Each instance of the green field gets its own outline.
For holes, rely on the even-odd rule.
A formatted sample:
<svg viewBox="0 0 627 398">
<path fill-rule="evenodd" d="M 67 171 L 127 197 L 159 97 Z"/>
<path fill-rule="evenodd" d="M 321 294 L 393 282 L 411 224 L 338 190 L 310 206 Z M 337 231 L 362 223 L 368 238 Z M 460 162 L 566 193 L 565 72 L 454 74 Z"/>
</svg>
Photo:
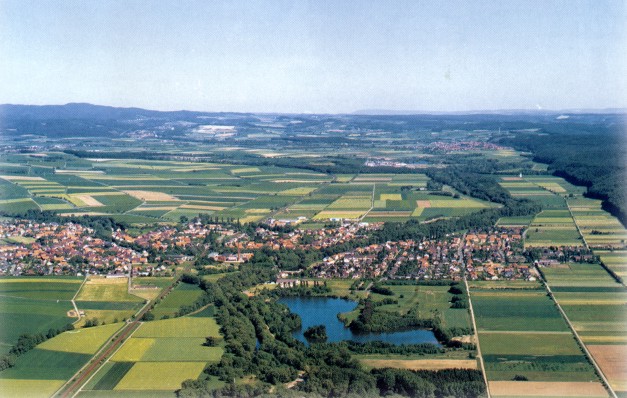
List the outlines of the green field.
<svg viewBox="0 0 627 398">
<path fill-rule="evenodd" d="M 181 306 L 188 305 L 192 303 L 204 293 L 197 285 L 186 284 L 181 282 L 163 299 L 158 303 L 152 311 L 156 319 L 160 319 L 164 316 L 173 317 L 179 310 Z"/>
<path fill-rule="evenodd" d="M 514 291 L 478 290 L 473 289 L 471 297 L 473 304 L 477 326 L 479 330 L 502 331 L 568 331 L 567 326 L 554 304 L 546 295 L 545 291 L 536 291 L 518 290 Z"/>
<path fill-rule="evenodd" d="M 161 337 L 177 337 L 181 336 L 190 337 L 198 337 L 203 338 L 209 336 L 219 337 L 219 329 L 217 324 L 213 318 L 183 317 L 182 318 L 168 319 L 144 323 L 140 329 L 132 337 L 150 337 L 154 338 Z"/>
<path fill-rule="evenodd" d="M 0 317 L 2 321 L 0 328 L 0 353 L 6 353 L 17 340 L 18 336 L 24 333 L 47 332 L 50 328 L 59 329 L 70 323 L 74 322 L 77 318 L 69 318 L 66 313 L 73 308 L 70 300 L 79 288 L 81 283 L 80 278 L 41 278 L 19 277 L 0 278 Z"/>
<path fill-rule="evenodd" d="M 597 381 L 592 365 L 587 360 L 572 333 L 554 303 L 537 283 L 533 285 L 511 283 L 471 282 L 471 297 L 475 314 L 481 348 L 489 381 L 501 381 L 512 380 L 515 375 L 525 376 L 529 381 Z"/>
</svg>

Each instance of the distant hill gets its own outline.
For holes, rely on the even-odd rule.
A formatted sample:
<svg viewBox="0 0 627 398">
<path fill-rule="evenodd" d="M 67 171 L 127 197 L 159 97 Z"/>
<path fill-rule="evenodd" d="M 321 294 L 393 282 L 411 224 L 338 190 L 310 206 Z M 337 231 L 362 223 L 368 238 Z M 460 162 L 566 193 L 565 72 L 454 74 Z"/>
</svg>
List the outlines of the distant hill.
<svg viewBox="0 0 627 398">
<path fill-rule="evenodd" d="M 433 111 L 411 110 L 397 110 L 375 109 L 358 110 L 351 113 L 354 115 L 418 115 L 547 115 L 570 114 L 627 114 L 627 108 L 607 108 L 605 109 L 569 109 L 561 110 L 539 109 L 511 109 L 489 110 L 452 111 Z"/>
<path fill-rule="evenodd" d="M 8 104 L 0 105 L 0 118 L 19 119 L 69 119 L 126 120 L 147 117 L 186 117 L 199 115 L 203 115 L 203 112 L 181 111 L 170 111 L 166 112 L 142 109 L 140 108 L 126 108 L 96 105 L 85 103 L 69 103 L 64 105 L 18 105 Z"/>
</svg>

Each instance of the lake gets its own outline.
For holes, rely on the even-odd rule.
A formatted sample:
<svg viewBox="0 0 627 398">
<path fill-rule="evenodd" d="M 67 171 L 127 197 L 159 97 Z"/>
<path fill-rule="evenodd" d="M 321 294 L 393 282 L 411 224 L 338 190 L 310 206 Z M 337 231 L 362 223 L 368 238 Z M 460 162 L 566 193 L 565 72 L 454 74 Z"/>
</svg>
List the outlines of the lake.
<svg viewBox="0 0 627 398">
<path fill-rule="evenodd" d="M 302 320 L 302 328 L 293 332 L 295 338 L 306 343 L 303 333 L 309 327 L 322 324 L 326 326 L 328 342 L 337 342 L 347 340 L 358 342 L 381 341 L 394 344 L 413 344 L 426 343 L 439 344 L 432 331 L 420 329 L 386 333 L 374 333 L 360 334 L 354 333 L 337 318 L 337 314 L 352 311 L 358 306 L 356 302 L 337 298 L 319 297 L 284 297 L 278 301 L 288 306 L 291 311 L 299 315 Z"/>
</svg>

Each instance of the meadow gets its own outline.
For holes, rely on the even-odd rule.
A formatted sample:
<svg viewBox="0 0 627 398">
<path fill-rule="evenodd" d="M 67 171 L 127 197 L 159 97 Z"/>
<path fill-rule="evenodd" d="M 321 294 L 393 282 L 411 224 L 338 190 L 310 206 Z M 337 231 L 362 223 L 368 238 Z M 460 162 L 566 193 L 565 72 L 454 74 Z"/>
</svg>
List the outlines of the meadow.
<svg viewBox="0 0 627 398">
<path fill-rule="evenodd" d="M 405 314 L 412 310 L 418 310 L 418 316 L 421 318 L 430 319 L 437 315 L 441 319 L 443 327 L 448 328 L 458 327 L 463 328 L 471 328 L 470 314 L 466 309 L 460 308 L 451 308 L 451 301 L 453 294 L 449 293 L 449 286 L 400 285 L 383 285 L 395 293 L 393 299 L 398 300 L 398 304 L 389 304 L 378 307 L 378 309 Z M 374 293 L 373 292 L 370 296 L 376 301 L 389 297 Z"/>
</svg>

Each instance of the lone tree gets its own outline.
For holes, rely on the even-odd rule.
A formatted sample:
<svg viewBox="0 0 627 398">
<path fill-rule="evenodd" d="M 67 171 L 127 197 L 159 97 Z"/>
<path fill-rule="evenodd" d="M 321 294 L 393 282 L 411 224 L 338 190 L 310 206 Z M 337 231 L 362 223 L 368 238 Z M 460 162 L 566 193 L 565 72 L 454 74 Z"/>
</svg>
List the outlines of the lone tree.
<svg viewBox="0 0 627 398">
<path fill-rule="evenodd" d="M 309 328 L 304 331 L 304 336 L 309 343 L 322 343 L 326 342 L 327 338 L 328 338 L 325 325 L 317 325 Z"/>
</svg>

